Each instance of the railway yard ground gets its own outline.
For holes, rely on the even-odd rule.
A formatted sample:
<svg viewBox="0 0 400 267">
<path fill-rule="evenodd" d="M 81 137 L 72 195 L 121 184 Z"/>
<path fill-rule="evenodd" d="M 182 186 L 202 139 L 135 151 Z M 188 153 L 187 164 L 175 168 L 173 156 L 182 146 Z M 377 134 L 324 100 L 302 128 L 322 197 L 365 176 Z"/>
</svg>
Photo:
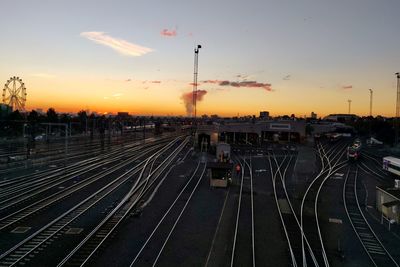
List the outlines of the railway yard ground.
<svg viewBox="0 0 400 267">
<path fill-rule="evenodd" d="M 231 185 L 227 188 L 211 188 L 206 164 L 216 157 L 193 146 L 193 137 L 183 134 L 172 133 L 158 136 L 148 134 L 145 139 L 136 136 L 116 137 L 106 141 L 82 139 L 71 142 L 66 154 L 64 142 L 40 146 L 34 159 L 23 158 L 19 161 L 3 161 L 0 166 L 0 266 L 257 266 L 400 266 L 400 229 L 394 224 L 389 232 L 387 224 L 381 222 L 381 216 L 376 209 L 376 186 L 392 184 L 394 178 L 382 170 L 382 156 L 372 148 L 368 148 L 358 162 L 347 161 L 345 151 L 350 142 L 347 138 L 334 143 L 321 141 L 304 144 L 267 144 L 260 146 L 232 146 L 232 161 L 241 166 L 241 173 L 233 173 Z M 0 152 L 6 157 L 25 154 L 22 144 L 19 149 L 8 151 L 8 147 L 1 147 Z"/>
</svg>

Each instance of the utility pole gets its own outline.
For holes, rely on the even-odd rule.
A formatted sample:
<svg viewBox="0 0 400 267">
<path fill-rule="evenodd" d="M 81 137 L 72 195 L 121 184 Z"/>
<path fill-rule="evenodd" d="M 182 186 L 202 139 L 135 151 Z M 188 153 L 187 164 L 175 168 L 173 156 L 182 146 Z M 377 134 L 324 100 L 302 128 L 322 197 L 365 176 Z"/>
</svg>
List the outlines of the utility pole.
<svg viewBox="0 0 400 267">
<path fill-rule="evenodd" d="M 400 73 L 398 72 L 396 73 L 395 73 L 397 80 L 397 91 L 396 108 L 396 115 L 394 123 L 395 123 L 395 146 L 399 145 L 398 144 L 399 138 L 399 123 L 400 107 Z"/>
<path fill-rule="evenodd" d="M 351 114 L 351 104 L 352 100 L 349 99 L 348 102 L 348 114 Z"/>
</svg>

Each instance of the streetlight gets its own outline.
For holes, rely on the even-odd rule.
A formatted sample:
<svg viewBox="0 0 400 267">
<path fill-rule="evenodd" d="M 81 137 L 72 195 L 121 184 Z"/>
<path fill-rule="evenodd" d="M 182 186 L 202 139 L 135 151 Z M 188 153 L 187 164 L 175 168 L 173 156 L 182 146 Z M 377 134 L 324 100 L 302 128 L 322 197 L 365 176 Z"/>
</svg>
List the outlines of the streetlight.
<svg viewBox="0 0 400 267">
<path fill-rule="evenodd" d="M 348 102 L 348 114 L 352 113 L 351 112 L 351 104 L 352 100 L 349 99 Z"/>
</svg>

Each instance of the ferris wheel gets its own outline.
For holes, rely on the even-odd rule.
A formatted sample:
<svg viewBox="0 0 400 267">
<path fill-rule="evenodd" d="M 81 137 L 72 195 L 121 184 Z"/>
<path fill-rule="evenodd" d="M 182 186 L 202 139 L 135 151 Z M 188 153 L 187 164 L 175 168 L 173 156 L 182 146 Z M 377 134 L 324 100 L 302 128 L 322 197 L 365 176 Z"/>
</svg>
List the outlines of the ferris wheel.
<svg viewBox="0 0 400 267">
<path fill-rule="evenodd" d="M 2 98 L 3 98 L 3 102 L 11 107 L 14 112 L 16 110 L 23 111 L 25 110 L 26 95 L 27 95 L 25 86 L 21 79 L 18 77 L 14 76 L 9 79 L 5 84 L 3 91 Z"/>
</svg>

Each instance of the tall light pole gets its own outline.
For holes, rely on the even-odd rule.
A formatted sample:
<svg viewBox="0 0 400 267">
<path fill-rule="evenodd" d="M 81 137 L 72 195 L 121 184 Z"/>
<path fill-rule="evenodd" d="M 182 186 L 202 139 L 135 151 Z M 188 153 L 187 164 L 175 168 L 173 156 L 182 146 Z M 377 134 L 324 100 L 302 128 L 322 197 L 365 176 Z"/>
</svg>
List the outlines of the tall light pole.
<svg viewBox="0 0 400 267">
<path fill-rule="evenodd" d="M 373 90 L 371 89 L 369 89 L 370 95 L 370 106 L 369 117 L 370 115 L 369 122 L 369 133 L 371 139 L 372 137 L 372 119 L 373 121 L 372 112 L 372 108 L 373 94 Z"/>
<path fill-rule="evenodd" d="M 195 49 L 194 50 L 195 55 L 194 56 L 194 74 L 193 87 L 193 91 L 192 108 L 193 106 L 192 115 L 195 121 L 196 117 L 197 109 L 197 86 L 198 68 L 198 58 L 199 50 L 201 47 L 201 45 L 197 45 Z"/>
<path fill-rule="evenodd" d="M 348 102 L 348 114 L 351 114 L 351 104 L 352 100 L 349 99 Z"/>
<path fill-rule="evenodd" d="M 400 107 L 400 73 L 398 72 L 396 73 L 395 73 L 397 80 L 397 93 L 396 106 L 396 110 L 395 127 L 395 145 L 397 146 L 399 138 L 399 123 Z"/>
<path fill-rule="evenodd" d="M 369 116 L 372 116 L 372 108 L 373 94 L 373 90 L 371 89 L 369 89 L 370 93 L 370 107 Z"/>
</svg>

